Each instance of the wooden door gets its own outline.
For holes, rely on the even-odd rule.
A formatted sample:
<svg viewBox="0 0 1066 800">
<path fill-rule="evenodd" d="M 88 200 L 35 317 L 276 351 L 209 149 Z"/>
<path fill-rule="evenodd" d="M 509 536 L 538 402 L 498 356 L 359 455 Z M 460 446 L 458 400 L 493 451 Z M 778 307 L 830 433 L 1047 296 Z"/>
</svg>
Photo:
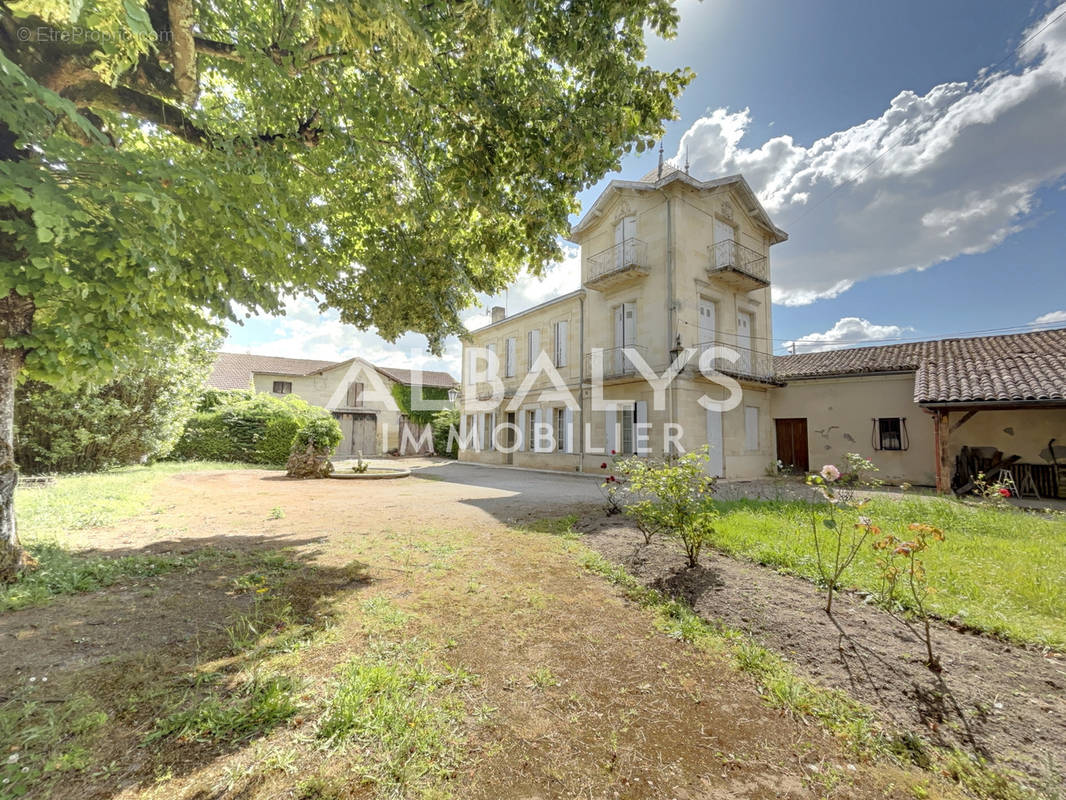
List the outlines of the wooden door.
<svg viewBox="0 0 1066 800">
<path fill-rule="evenodd" d="M 806 418 L 781 418 L 775 420 L 776 435 L 777 457 L 784 465 L 796 471 L 805 473 L 809 471 L 809 462 Z"/>
<path fill-rule="evenodd" d="M 360 451 L 365 458 L 377 454 L 377 424 L 376 416 L 372 414 L 336 413 L 336 417 L 341 427 L 343 438 L 336 452 L 338 456 L 349 457 L 359 456 Z"/>
</svg>

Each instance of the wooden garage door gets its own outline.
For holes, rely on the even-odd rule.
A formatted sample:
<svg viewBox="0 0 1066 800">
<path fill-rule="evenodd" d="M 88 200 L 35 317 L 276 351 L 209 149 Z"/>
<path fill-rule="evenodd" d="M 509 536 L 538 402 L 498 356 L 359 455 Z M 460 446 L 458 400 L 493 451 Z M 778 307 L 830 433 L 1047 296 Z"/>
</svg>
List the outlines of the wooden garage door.
<svg viewBox="0 0 1066 800">
<path fill-rule="evenodd" d="M 775 420 L 777 452 L 777 457 L 785 466 L 790 467 L 797 471 L 809 472 L 809 465 L 807 431 L 807 418 L 782 418 Z"/>
<path fill-rule="evenodd" d="M 333 415 L 338 419 L 344 437 L 336 452 L 340 456 L 355 456 L 361 452 L 364 457 L 377 455 L 377 423 L 376 416 L 372 414 L 342 413 Z"/>
</svg>

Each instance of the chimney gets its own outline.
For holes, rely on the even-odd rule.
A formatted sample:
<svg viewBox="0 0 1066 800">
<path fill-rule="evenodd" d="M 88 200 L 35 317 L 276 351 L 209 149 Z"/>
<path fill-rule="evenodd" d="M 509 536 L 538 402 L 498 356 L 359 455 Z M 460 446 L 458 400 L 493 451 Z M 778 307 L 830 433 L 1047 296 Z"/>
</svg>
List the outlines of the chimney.
<svg viewBox="0 0 1066 800">
<path fill-rule="evenodd" d="M 491 309 L 491 322 L 496 323 L 501 321 L 505 318 L 506 314 L 505 308 L 501 306 L 496 306 Z"/>
</svg>

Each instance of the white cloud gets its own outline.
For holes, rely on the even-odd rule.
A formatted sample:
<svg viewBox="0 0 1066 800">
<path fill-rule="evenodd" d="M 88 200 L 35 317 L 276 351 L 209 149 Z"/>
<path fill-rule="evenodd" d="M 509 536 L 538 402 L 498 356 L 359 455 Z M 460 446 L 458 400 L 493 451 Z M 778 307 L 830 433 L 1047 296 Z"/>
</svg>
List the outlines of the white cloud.
<svg viewBox="0 0 1066 800">
<path fill-rule="evenodd" d="M 832 328 L 823 332 L 813 332 L 796 340 L 783 343 L 786 351 L 795 353 L 816 352 L 852 346 L 862 343 L 883 342 L 887 339 L 898 339 L 909 329 L 896 325 L 885 325 L 875 324 L 865 319 L 856 317 L 844 317 L 837 321 Z"/>
<path fill-rule="evenodd" d="M 286 301 L 285 316 L 254 317 L 254 324 L 270 323 L 270 331 L 250 346 L 240 343 L 250 338 L 239 328 L 233 325 L 223 349 L 230 352 L 249 352 L 255 354 L 329 360 L 342 360 L 357 356 L 377 365 L 447 371 L 456 377 L 460 376 L 461 350 L 458 338 L 448 338 L 443 356 L 438 358 L 428 353 L 426 337 L 413 334 L 404 335 L 394 343 L 387 342 L 373 331 L 363 331 L 340 322 L 338 313 L 334 311 L 320 312 L 315 301 L 304 296 Z"/>
<path fill-rule="evenodd" d="M 1066 16 L 1050 25 L 1017 54 L 1022 65 L 1016 72 L 983 70 L 972 82 L 939 84 L 923 94 L 902 90 L 879 117 L 824 136 L 807 147 L 795 142 L 790 135 L 778 135 L 753 148 L 741 144 L 752 119 L 750 110 L 717 109 L 695 122 L 681 139 L 675 163 L 683 160 L 687 149 L 694 176 L 707 178 L 740 172 L 746 177 L 778 225 L 791 233 L 791 241 L 774 247 L 774 300 L 785 305 L 802 305 L 841 294 L 858 281 L 875 276 L 923 269 L 963 254 L 986 252 L 1035 218 L 1037 191 L 1066 177 Z M 1022 37 L 1029 38 L 1066 9 L 1064 3 L 1033 25 Z"/>
<path fill-rule="evenodd" d="M 378 365 L 448 371 L 458 378 L 461 373 L 461 345 L 457 336 L 446 339 L 444 353 L 438 358 L 428 353 L 426 337 L 416 334 L 406 334 L 392 344 L 379 337 L 374 330 L 364 331 L 340 322 L 338 313 L 334 311 L 319 312 L 317 302 L 307 296 L 287 300 L 284 315 L 255 317 L 252 321 L 255 325 L 269 324 L 267 333 L 254 336 L 254 344 L 245 344 L 253 335 L 234 325 L 223 349 L 232 352 L 249 352 L 257 354 L 341 361 L 356 355 Z M 479 305 L 467 310 L 462 321 L 468 330 L 474 330 L 491 322 L 489 311 L 493 305 L 503 305 L 512 314 L 578 288 L 580 281 L 580 256 L 578 248 L 568 244 L 564 248 L 564 260 L 546 270 L 539 279 L 525 273 L 506 293 L 494 297 L 482 296 Z"/>
<path fill-rule="evenodd" d="M 1058 310 L 1041 315 L 1032 321 L 1029 325 L 1036 326 L 1049 325 L 1062 323 L 1066 323 L 1066 310 Z"/>
</svg>

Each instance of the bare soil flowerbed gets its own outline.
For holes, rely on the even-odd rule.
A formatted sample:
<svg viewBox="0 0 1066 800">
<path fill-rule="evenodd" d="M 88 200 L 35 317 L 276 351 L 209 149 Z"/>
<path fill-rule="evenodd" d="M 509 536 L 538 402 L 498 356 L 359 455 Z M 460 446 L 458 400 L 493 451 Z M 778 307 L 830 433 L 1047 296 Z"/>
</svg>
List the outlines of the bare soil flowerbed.
<svg viewBox="0 0 1066 800">
<path fill-rule="evenodd" d="M 834 621 L 824 613 L 824 594 L 813 583 L 710 551 L 700 567 L 689 569 L 677 544 L 661 538 L 645 546 L 643 536 L 622 517 L 605 517 L 600 512 L 586 517 L 575 526 L 588 546 L 621 565 L 649 586 L 689 602 L 702 617 L 751 634 L 762 644 L 785 655 L 799 671 L 822 685 L 843 689 L 877 710 L 888 725 L 908 730 L 937 745 L 958 748 L 985 758 L 991 765 L 1023 772 L 1035 786 L 1055 791 L 1066 779 L 1066 659 L 1060 654 L 1025 647 L 937 623 L 934 628 L 935 643 L 944 665 L 943 675 L 934 675 L 923 663 L 923 644 L 890 616 L 853 591 L 841 594 L 834 605 Z"/>
</svg>

